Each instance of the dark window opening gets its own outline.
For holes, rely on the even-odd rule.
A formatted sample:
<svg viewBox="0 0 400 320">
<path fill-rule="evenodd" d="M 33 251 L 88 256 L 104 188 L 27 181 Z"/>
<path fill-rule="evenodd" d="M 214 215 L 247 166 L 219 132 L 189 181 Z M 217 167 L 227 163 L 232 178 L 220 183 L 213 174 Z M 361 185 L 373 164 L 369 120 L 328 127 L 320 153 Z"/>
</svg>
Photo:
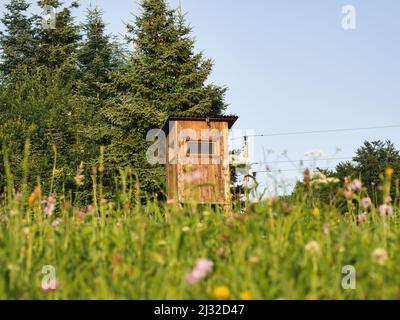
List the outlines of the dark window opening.
<svg viewBox="0 0 400 320">
<path fill-rule="evenodd" d="M 193 155 L 214 155 L 215 153 L 215 142 L 197 141 L 190 141 L 188 142 L 187 143 L 187 154 L 188 156 Z"/>
</svg>

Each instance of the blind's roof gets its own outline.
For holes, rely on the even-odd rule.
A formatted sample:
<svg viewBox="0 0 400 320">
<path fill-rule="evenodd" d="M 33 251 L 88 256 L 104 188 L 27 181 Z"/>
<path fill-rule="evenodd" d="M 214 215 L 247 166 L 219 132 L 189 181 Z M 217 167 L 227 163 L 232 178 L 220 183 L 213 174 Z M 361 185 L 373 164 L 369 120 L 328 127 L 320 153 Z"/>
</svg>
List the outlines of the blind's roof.
<svg viewBox="0 0 400 320">
<path fill-rule="evenodd" d="M 189 115 L 179 116 L 181 115 L 172 115 L 167 119 L 166 123 L 167 125 L 169 121 L 219 121 L 228 122 L 228 125 L 229 129 L 231 128 L 238 119 L 238 116 L 234 115 L 227 115 L 209 116 Z"/>
</svg>

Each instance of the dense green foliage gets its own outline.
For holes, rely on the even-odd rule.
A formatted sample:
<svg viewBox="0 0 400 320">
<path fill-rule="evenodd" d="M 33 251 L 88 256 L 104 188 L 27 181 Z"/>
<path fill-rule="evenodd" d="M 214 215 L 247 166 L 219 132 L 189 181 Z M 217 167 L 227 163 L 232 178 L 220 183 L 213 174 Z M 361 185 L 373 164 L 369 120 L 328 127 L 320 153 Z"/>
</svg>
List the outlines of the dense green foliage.
<svg viewBox="0 0 400 320">
<path fill-rule="evenodd" d="M 373 141 L 371 142 L 366 142 L 356 151 L 356 155 L 351 162 L 342 163 L 337 166 L 335 175 L 342 180 L 347 176 L 355 178 L 360 178 L 367 187 L 370 194 L 372 194 L 376 191 L 380 181 L 380 175 L 384 172 L 386 168 L 390 167 L 394 169 L 394 179 L 400 179 L 400 152 L 395 147 L 393 143 L 389 141 Z"/>
<path fill-rule="evenodd" d="M 314 173 L 310 172 L 308 173 L 311 184 L 314 176 L 314 180 L 329 179 L 337 179 L 337 181 L 343 181 L 346 179 L 359 179 L 366 188 L 372 199 L 376 205 L 383 201 L 383 190 L 379 187 L 383 172 L 388 168 L 392 168 L 394 172 L 393 177 L 394 183 L 390 191 L 391 197 L 395 197 L 396 190 L 395 187 L 399 185 L 400 173 L 400 153 L 395 147 L 393 143 L 389 141 L 373 141 L 371 142 L 365 141 L 363 145 L 357 149 L 356 154 L 351 161 L 343 162 L 337 165 L 335 170 L 325 170 L 317 168 Z M 347 202 L 343 199 L 338 199 L 333 196 L 339 191 L 339 184 L 329 184 L 315 184 L 321 202 L 327 204 L 334 205 L 343 212 L 347 209 Z M 297 183 L 293 196 L 296 196 L 299 192 L 303 192 L 305 188 L 310 188 L 310 185 L 306 186 L 302 183 Z"/>
<path fill-rule="evenodd" d="M 6 32 L 0 32 L 1 54 L 1 59 L 0 70 L 3 75 L 8 75 L 23 66 L 29 66 L 34 60 L 35 53 L 34 49 L 33 18 L 31 18 L 26 15 L 26 11 L 30 5 L 24 0 L 13 0 L 5 6 L 7 10 L 1 19 L 1 23 L 5 26 Z"/>
<path fill-rule="evenodd" d="M 68 7 L 58 0 L 38 0 L 39 7 L 53 6 L 57 11 L 55 28 L 43 26 L 43 16 L 28 14 L 29 4 L 22 0 L 10 0 L 2 19 L 4 30 L 0 36 L 1 61 L 0 70 L 2 77 L 0 85 L 1 152 L 8 154 L 12 161 L 16 181 L 22 181 L 22 157 L 25 141 L 30 138 L 32 166 L 29 179 L 33 182 L 38 175 L 45 180 L 55 170 L 58 174 L 54 185 L 57 190 L 65 188 L 72 191 L 82 188 L 87 190 L 87 182 L 79 186 L 73 180 L 78 166 L 87 173 L 97 164 L 100 147 L 105 146 L 105 165 L 109 170 L 109 175 L 104 177 L 105 188 L 111 188 L 113 175 L 128 166 L 136 170 L 143 191 L 153 193 L 163 191 L 163 167 L 150 167 L 144 155 L 149 145 L 145 138 L 149 129 L 160 127 L 169 115 L 180 113 L 210 115 L 221 114 L 225 108 L 223 100 L 225 88 L 206 83 L 212 69 L 212 62 L 199 54 L 194 53 L 194 42 L 182 16 L 175 10 L 168 8 L 165 0 L 145 0 L 141 2 L 142 14 L 127 26 L 127 39 L 134 47 L 134 52 L 129 52 L 106 33 L 101 11 L 97 8 L 88 10 L 86 20 L 82 26 L 76 23 L 72 10 L 78 6 L 77 1 L 72 1 Z M 4 167 L 0 173 L 2 179 L 0 187 L 4 188 Z"/>
</svg>

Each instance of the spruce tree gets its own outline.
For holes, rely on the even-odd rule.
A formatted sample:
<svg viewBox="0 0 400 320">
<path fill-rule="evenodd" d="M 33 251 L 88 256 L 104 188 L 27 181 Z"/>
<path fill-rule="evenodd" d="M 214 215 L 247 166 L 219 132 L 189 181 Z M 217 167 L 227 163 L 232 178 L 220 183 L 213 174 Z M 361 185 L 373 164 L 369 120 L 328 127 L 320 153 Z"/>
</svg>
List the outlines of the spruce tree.
<svg viewBox="0 0 400 320">
<path fill-rule="evenodd" d="M 71 71 L 76 68 L 77 60 L 77 51 L 81 37 L 79 30 L 79 26 L 76 24 L 72 15 L 71 10 L 79 6 L 77 1 L 72 1 L 70 6 L 64 7 L 62 2 L 58 0 L 40 0 L 38 3 L 39 7 L 43 9 L 47 6 L 53 7 L 56 11 L 56 24 L 54 29 L 50 28 L 44 28 L 42 24 L 43 16 L 36 16 L 36 34 L 37 42 L 36 46 L 37 56 L 37 61 L 38 65 L 53 69 L 61 67 L 67 67 L 68 72 L 74 75 Z"/>
<path fill-rule="evenodd" d="M 91 7 L 87 12 L 86 22 L 83 26 L 85 33 L 85 38 L 82 46 L 79 51 L 79 58 L 78 58 L 81 75 L 81 86 L 82 94 L 89 96 L 100 98 L 105 98 L 105 86 L 109 81 L 111 71 L 114 67 L 112 58 L 113 50 L 109 35 L 105 34 L 105 24 L 102 18 L 102 13 L 97 7 L 93 9 Z"/>
<path fill-rule="evenodd" d="M 111 42 L 111 38 L 106 32 L 101 10 L 96 7 L 87 10 L 86 20 L 82 27 L 84 31 L 84 38 L 78 54 L 79 78 L 76 87 L 76 96 L 85 107 L 80 112 L 80 127 L 79 131 L 83 133 L 83 137 L 85 144 L 85 160 L 93 166 L 98 158 L 99 146 L 103 144 L 103 128 L 99 125 L 101 122 L 101 111 L 109 98 L 111 97 L 110 86 L 112 75 L 116 70 L 119 65 L 116 49 L 116 44 Z"/>
<path fill-rule="evenodd" d="M 132 87 L 137 105 L 144 107 L 155 108 L 167 115 L 172 113 L 176 114 L 219 115 L 226 108 L 223 99 L 225 89 L 214 85 L 207 85 L 206 82 L 212 70 L 213 62 L 209 59 L 203 59 L 202 53 L 194 54 L 195 41 L 190 36 L 191 28 L 185 25 L 184 17 L 175 10 L 169 9 L 165 0 L 142 0 L 141 4 L 143 12 L 141 16 L 137 18 L 134 24 L 128 25 L 128 40 L 134 43 L 136 49 L 132 61 Z"/>
<path fill-rule="evenodd" d="M 114 84 L 118 89 L 114 100 L 103 112 L 107 129 L 103 131 L 109 140 L 107 158 L 110 164 L 115 168 L 123 166 L 129 166 L 136 168 L 141 180 L 143 189 L 149 191 L 157 191 L 160 187 L 162 172 L 161 168 L 152 168 L 147 162 L 145 154 L 149 144 L 144 140 L 149 129 L 160 127 L 169 115 L 174 114 L 189 115 L 218 115 L 222 113 L 226 106 L 223 100 L 226 89 L 206 82 L 212 70 L 213 62 L 208 59 L 204 59 L 201 53 L 194 54 L 194 41 L 190 35 L 192 29 L 185 25 L 184 19 L 176 10 L 168 8 L 166 0 L 141 0 L 142 13 L 133 24 L 128 25 L 128 41 L 134 44 L 135 49 L 134 53 L 130 59 L 128 72 L 120 76 Z"/>
<path fill-rule="evenodd" d="M 34 54 L 32 19 L 26 15 L 26 12 L 30 6 L 25 0 L 11 0 L 5 7 L 7 10 L 1 19 L 1 21 L 4 27 L 4 31 L 0 33 L 0 37 L 1 59 L 0 70 L 3 75 L 8 75 L 14 71 L 32 65 Z"/>
</svg>

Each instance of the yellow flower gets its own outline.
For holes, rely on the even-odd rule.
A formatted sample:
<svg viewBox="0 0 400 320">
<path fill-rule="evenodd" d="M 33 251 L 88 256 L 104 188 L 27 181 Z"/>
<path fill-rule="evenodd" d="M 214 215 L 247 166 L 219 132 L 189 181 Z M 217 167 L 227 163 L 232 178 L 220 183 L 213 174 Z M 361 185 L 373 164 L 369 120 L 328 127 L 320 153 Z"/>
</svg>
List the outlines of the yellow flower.
<svg viewBox="0 0 400 320">
<path fill-rule="evenodd" d="M 35 193 L 33 193 L 29 196 L 28 201 L 29 205 L 32 206 L 36 199 L 36 197 Z"/>
<path fill-rule="evenodd" d="M 249 259 L 249 263 L 253 265 L 258 264 L 260 262 L 260 258 L 258 257 L 252 256 L 254 257 L 250 257 Z"/>
<path fill-rule="evenodd" d="M 394 173 L 394 169 L 392 167 L 388 167 L 386 170 L 386 174 L 388 177 L 392 177 Z"/>
<path fill-rule="evenodd" d="M 320 209 L 317 207 L 315 207 L 312 212 L 312 215 L 316 217 L 320 216 Z"/>
<path fill-rule="evenodd" d="M 252 300 L 253 298 L 253 296 L 251 292 L 249 291 L 245 291 L 240 294 L 240 299 L 243 300 Z"/>
<path fill-rule="evenodd" d="M 226 300 L 230 298 L 230 289 L 225 286 L 219 286 L 214 289 L 214 296 L 218 299 Z"/>
</svg>

